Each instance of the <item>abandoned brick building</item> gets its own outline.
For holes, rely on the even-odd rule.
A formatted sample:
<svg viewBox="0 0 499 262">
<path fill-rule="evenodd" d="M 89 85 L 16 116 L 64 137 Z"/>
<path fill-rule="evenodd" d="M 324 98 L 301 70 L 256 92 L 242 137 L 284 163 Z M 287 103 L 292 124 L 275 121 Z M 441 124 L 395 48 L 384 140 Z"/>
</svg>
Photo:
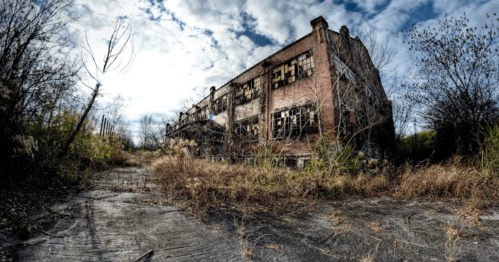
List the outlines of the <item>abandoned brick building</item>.
<svg viewBox="0 0 499 262">
<path fill-rule="evenodd" d="M 219 88 L 211 87 L 209 95 L 186 112 L 180 113 L 178 121 L 167 127 L 166 138 L 187 138 L 197 142 L 201 153 L 215 155 L 228 151 L 248 154 L 253 145 L 263 145 L 275 142 L 282 144 L 282 153 L 298 161 L 297 165 L 310 155 L 320 135 L 329 136 L 329 141 L 341 140 L 359 150 L 372 151 L 373 146 L 378 152 L 386 149 L 393 139 L 394 131 L 391 104 L 387 98 L 381 82 L 378 70 L 375 68 L 366 48 L 358 37 L 352 38 L 346 26 L 342 26 L 339 33 L 328 29 L 328 24 L 322 16 L 311 20 L 312 32 L 299 39 L 250 68 Z"/>
</svg>

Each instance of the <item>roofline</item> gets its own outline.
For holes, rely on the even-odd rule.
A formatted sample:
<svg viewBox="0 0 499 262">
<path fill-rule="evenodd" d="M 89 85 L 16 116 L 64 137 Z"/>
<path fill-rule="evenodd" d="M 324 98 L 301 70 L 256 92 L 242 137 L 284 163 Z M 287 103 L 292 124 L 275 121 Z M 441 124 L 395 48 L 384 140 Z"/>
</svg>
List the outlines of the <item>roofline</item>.
<svg viewBox="0 0 499 262">
<path fill-rule="evenodd" d="M 314 33 L 314 31 L 311 32 L 287 45 L 281 49 L 272 54 L 267 57 L 241 73 L 224 84 L 214 90 L 216 91 L 220 90 L 223 87 L 229 84 L 235 79 L 241 76 L 256 67 L 263 63 L 263 62 L 289 48 L 297 43 L 302 40 L 306 38 Z M 202 99 L 198 102 L 195 104 L 197 105 L 202 102 L 210 96 L 210 94 Z M 191 108 L 185 111 L 187 112 L 192 109 Z"/>
<path fill-rule="evenodd" d="M 238 75 L 219 87 L 214 90 L 217 91 L 229 84 L 235 79 L 241 76 L 251 70 L 260 65 L 267 60 L 276 55 L 291 47 L 314 33 L 314 31 L 311 32 L 298 39 L 287 45 L 281 49 L 270 55 L 264 59 L 239 74 Z M 211 95 L 208 95 L 195 104 L 196 105 L 200 104 L 202 102 L 210 96 Z M 326 29 L 329 31 L 334 33 L 339 34 L 339 33 L 333 30 L 329 29 Z M 350 36 L 351 39 L 357 41 L 357 39 L 353 38 Z M 190 111 L 191 109 L 190 107 L 186 112 Z"/>
<path fill-rule="evenodd" d="M 312 34 L 314 32 L 311 32 L 298 39 L 286 46 L 281 49 L 270 55 L 264 59 L 257 63 L 253 66 L 247 69 L 223 85 L 219 86 L 221 87 L 215 90 L 215 91 L 219 90 L 221 88 L 226 85 L 230 83 L 235 79 L 241 76 L 252 69 L 263 63 L 263 62 L 287 49 L 294 45 L 298 42 L 304 39 Z"/>
</svg>

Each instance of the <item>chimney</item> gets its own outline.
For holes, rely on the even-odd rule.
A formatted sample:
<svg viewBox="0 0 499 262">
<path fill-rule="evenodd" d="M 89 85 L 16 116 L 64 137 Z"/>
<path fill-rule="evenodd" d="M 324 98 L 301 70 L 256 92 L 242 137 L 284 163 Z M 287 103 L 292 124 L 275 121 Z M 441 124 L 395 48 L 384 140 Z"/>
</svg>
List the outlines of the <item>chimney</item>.
<svg viewBox="0 0 499 262">
<path fill-rule="evenodd" d="M 215 99 L 214 98 L 215 91 L 216 87 L 215 86 L 211 86 L 213 87 L 210 87 L 210 92 L 211 100 Z"/>
<path fill-rule="evenodd" d="M 321 16 L 318 17 L 310 21 L 311 27 L 312 25 L 313 31 L 314 31 L 321 28 L 326 29 L 328 29 L 328 24 L 326 20 Z"/>
<path fill-rule="evenodd" d="M 313 32 L 317 32 L 317 36 L 319 44 L 320 42 L 321 44 L 326 36 L 326 31 L 328 28 L 328 24 L 326 20 L 321 16 L 319 16 L 311 21 L 310 23 L 313 29 Z"/>
</svg>

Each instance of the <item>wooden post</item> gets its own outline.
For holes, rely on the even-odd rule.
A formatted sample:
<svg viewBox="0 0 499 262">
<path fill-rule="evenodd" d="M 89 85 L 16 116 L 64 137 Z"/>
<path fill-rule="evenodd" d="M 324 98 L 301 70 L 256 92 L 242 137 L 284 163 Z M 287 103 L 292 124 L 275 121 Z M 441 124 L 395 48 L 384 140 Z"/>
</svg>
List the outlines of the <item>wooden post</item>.
<svg viewBox="0 0 499 262">
<path fill-rule="evenodd" d="M 102 135 L 104 123 L 104 120 L 105 118 L 103 114 L 100 127 L 99 137 L 103 136 Z"/>
</svg>

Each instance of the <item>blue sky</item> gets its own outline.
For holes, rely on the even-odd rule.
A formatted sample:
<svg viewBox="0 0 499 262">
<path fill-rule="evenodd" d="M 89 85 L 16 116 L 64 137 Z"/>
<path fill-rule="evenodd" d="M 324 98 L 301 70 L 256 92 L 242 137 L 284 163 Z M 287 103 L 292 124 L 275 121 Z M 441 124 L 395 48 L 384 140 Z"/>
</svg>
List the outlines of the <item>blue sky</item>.
<svg viewBox="0 0 499 262">
<path fill-rule="evenodd" d="M 344 1 L 324 0 L 162 0 L 77 0 L 80 19 L 71 26 L 71 34 L 75 42 L 83 43 L 85 30 L 97 56 L 102 55 L 105 50 L 104 39 L 110 36 L 115 18 L 121 15 L 132 17 L 135 36 L 136 56 L 133 64 L 126 73 L 112 72 L 100 77 L 103 84 L 104 96 L 99 99 L 104 102 L 119 93 L 129 102 L 125 113 L 134 124 L 146 113 L 165 119 L 173 110 L 179 109 L 179 102 L 183 99 L 196 96 L 206 88 L 212 86 L 218 87 L 268 56 L 311 31 L 310 20 L 322 15 L 327 21 L 331 30 L 337 31 L 345 24 L 354 35 L 368 26 L 375 26 L 380 37 L 389 41 L 397 53 L 389 67 L 382 69 L 382 80 L 388 89 L 391 77 L 409 78 L 413 72 L 414 57 L 401 37 L 395 37 L 398 31 L 419 22 L 424 26 L 437 26 L 439 19 L 445 19 L 445 15 L 460 16 L 465 11 L 471 25 L 480 25 L 486 22 L 486 13 L 499 12 L 499 0 L 483 1 L 443 0 L 438 1 L 418 0 L 388 0 L 384 1 L 366 0 L 348 0 Z"/>
</svg>

